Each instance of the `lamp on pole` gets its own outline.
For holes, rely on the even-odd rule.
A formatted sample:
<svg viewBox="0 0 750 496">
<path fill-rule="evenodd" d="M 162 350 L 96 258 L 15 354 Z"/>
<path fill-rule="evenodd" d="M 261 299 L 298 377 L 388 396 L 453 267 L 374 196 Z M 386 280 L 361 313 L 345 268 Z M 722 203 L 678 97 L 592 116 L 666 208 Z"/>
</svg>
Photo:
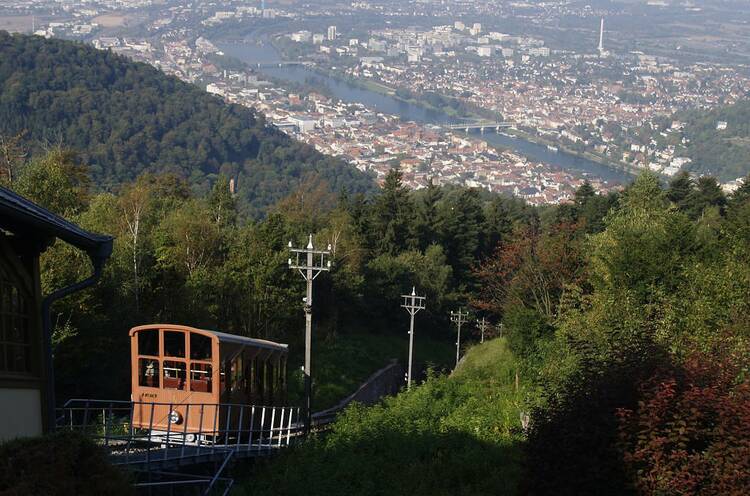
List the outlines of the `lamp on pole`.
<svg viewBox="0 0 750 496">
<path fill-rule="evenodd" d="M 294 248 L 291 241 L 289 241 L 290 257 L 288 261 L 289 269 L 298 270 L 305 280 L 307 285 L 303 307 L 305 314 L 305 352 L 304 375 L 305 399 L 305 421 L 304 430 L 306 436 L 310 430 L 312 411 L 312 393 L 311 360 L 312 311 L 313 297 L 313 281 L 322 271 L 330 271 L 331 266 L 330 255 L 331 247 L 329 243 L 326 250 L 316 250 L 313 245 L 312 234 L 310 234 L 307 246 L 303 248 Z"/>
<path fill-rule="evenodd" d="M 484 341 L 484 336 L 487 325 L 486 319 L 484 317 L 479 321 L 478 319 L 478 325 L 480 329 L 481 333 L 481 341 L 479 342 L 483 343 Z"/>
<path fill-rule="evenodd" d="M 451 311 L 450 315 L 451 317 L 451 321 L 457 325 L 456 360 L 456 367 L 459 361 L 460 355 L 460 344 L 461 330 L 462 324 L 466 322 L 466 319 L 468 315 L 468 312 L 463 312 L 461 308 L 457 312 Z"/>
<path fill-rule="evenodd" d="M 414 328 L 414 319 L 417 312 L 425 308 L 425 303 L 426 297 L 416 295 L 414 286 L 411 295 L 402 295 L 403 301 L 401 306 L 407 310 L 410 314 L 409 347 L 408 369 L 407 376 L 407 388 L 410 388 L 412 380 L 412 366 L 413 350 Z"/>
</svg>

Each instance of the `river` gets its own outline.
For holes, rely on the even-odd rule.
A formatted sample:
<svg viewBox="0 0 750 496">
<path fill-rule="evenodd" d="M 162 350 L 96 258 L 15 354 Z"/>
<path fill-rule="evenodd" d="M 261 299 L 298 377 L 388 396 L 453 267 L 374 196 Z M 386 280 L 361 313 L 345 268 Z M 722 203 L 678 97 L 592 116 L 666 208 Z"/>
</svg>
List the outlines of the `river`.
<svg viewBox="0 0 750 496">
<path fill-rule="evenodd" d="M 343 101 L 353 103 L 361 103 L 380 112 L 398 116 L 404 121 L 413 121 L 426 124 L 443 124 L 454 119 L 448 114 L 408 102 L 354 85 L 344 80 L 315 72 L 302 66 L 284 66 L 258 69 L 263 73 L 279 80 L 301 83 L 307 83 L 311 78 L 319 82 L 335 97 Z M 490 144 L 509 148 L 535 161 L 545 163 L 564 170 L 598 177 L 612 184 L 626 184 L 632 181 L 633 176 L 626 172 L 614 169 L 590 160 L 563 152 L 555 152 L 542 145 L 519 138 L 488 131 L 481 137 Z M 251 65 L 258 64 L 270 64 L 280 62 L 281 58 L 275 48 L 268 44 L 246 41 L 248 42 L 217 42 L 216 45 L 226 54 Z"/>
</svg>

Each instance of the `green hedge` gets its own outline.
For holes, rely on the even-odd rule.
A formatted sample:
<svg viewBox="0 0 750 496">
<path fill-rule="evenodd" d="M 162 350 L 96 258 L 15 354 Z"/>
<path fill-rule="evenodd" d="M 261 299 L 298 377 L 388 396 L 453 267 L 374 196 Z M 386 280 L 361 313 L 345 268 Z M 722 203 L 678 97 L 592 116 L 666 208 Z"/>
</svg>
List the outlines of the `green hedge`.
<svg viewBox="0 0 750 496">
<path fill-rule="evenodd" d="M 106 453 L 90 440 L 74 433 L 62 432 L 46 436 L 13 440 L 0 445 L 0 496 L 66 496 L 70 495 L 83 496 L 131 496 L 134 492 L 127 475 L 114 467 L 108 462 Z"/>
</svg>

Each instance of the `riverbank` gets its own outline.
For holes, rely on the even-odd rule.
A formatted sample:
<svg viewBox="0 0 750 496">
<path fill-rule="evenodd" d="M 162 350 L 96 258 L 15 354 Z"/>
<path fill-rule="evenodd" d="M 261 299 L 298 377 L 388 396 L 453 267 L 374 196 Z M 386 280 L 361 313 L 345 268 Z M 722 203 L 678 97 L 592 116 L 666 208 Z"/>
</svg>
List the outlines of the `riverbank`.
<svg viewBox="0 0 750 496">
<path fill-rule="evenodd" d="M 454 109 L 435 106 L 423 100 L 414 98 L 405 98 L 397 94 L 398 90 L 379 82 L 368 79 L 358 79 L 343 75 L 337 71 L 330 69 L 321 67 L 316 65 L 307 69 L 319 74 L 339 80 L 365 90 L 380 94 L 411 105 L 419 106 L 427 110 L 437 113 L 444 113 L 454 119 L 483 119 L 488 117 L 480 114 L 472 112 L 464 113 L 458 113 Z M 442 95 L 443 98 L 453 98 L 446 96 Z"/>
<path fill-rule="evenodd" d="M 554 147 L 558 148 L 561 152 L 595 162 L 615 170 L 631 174 L 635 176 L 639 174 L 641 170 L 626 163 L 622 162 L 614 162 L 600 155 L 589 152 L 580 152 L 569 147 L 557 141 L 547 140 L 540 136 L 525 132 L 517 128 L 513 128 L 506 131 L 510 134 L 527 141 L 541 145 Z"/>
<path fill-rule="evenodd" d="M 371 81 L 353 80 L 342 78 L 340 72 L 323 69 L 319 67 L 284 66 L 280 67 L 266 67 L 259 70 L 264 76 L 278 81 L 304 84 L 315 78 L 308 87 L 313 88 L 317 85 L 330 95 L 343 102 L 362 104 L 380 114 L 398 116 L 402 122 L 412 121 L 424 125 L 441 125 L 456 121 L 455 115 L 450 115 L 440 108 L 426 106 L 423 101 L 400 98 L 392 88 Z M 547 144 L 540 144 L 538 136 L 524 135 L 517 136 L 487 133 L 479 139 L 494 147 L 508 149 L 535 162 L 595 180 L 600 179 L 610 185 L 627 184 L 632 181 L 632 173 L 616 168 L 599 157 L 588 157 L 573 150 L 563 150 L 559 153 L 553 153 L 547 148 Z M 260 61 L 270 63 L 283 61 L 277 50 L 268 44 L 250 40 L 243 43 L 215 42 L 223 52 L 252 66 Z M 470 115 L 475 118 L 482 116 Z"/>
</svg>

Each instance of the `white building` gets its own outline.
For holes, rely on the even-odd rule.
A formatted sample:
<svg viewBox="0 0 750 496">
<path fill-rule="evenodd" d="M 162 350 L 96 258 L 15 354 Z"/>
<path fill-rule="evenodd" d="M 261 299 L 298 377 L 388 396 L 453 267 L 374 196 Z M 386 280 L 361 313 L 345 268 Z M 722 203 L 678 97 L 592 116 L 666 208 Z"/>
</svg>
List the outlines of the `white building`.
<svg viewBox="0 0 750 496">
<path fill-rule="evenodd" d="M 529 49 L 528 53 L 532 56 L 539 57 L 548 57 L 550 54 L 550 49 L 547 47 L 535 47 L 530 49 Z"/>
<path fill-rule="evenodd" d="M 493 55 L 493 47 L 489 46 L 481 46 L 477 48 L 477 54 L 481 57 L 489 57 Z"/>
<path fill-rule="evenodd" d="M 327 32 L 327 36 L 328 40 L 332 41 L 336 39 L 337 35 L 337 30 L 336 26 L 329 26 Z"/>
</svg>

